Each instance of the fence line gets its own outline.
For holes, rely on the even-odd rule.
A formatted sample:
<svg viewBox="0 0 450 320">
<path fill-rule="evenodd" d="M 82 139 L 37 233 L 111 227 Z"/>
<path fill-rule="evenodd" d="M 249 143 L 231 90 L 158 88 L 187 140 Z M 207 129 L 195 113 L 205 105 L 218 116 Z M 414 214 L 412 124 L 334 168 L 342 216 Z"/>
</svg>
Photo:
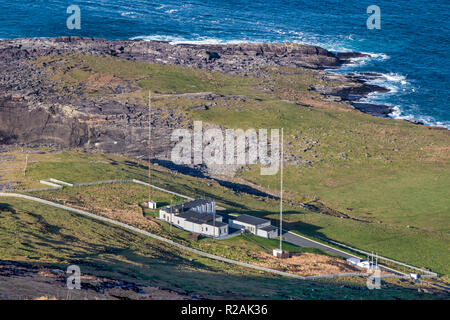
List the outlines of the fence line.
<svg viewBox="0 0 450 320">
<path fill-rule="evenodd" d="M 423 272 L 428 274 L 428 276 L 435 277 L 437 276 L 437 273 L 417 267 L 409 265 L 405 263 L 381 256 L 377 255 L 378 259 L 384 260 L 393 263 L 419 271 Z M 362 254 L 369 256 L 371 255 L 371 253 L 342 244 L 338 242 L 331 240 L 327 240 L 330 242 L 334 244 Z M 427 275 L 422 275 L 425 276 Z"/>
<path fill-rule="evenodd" d="M 119 183 L 134 183 L 142 185 L 149 186 L 157 190 L 177 196 L 190 200 L 194 200 L 194 198 L 159 187 L 150 184 L 136 179 L 120 179 L 100 181 L 94 182 L 71 184 L 54 179 L 48 179 L 54 182 L 59 182 L 65 185 L 70 185 L 74 187 L 85 186 L 108 184 Z M 425 273 L 427 273 L 421 277 L 437 277 L 437 273 L 413 266 L 388 258 L 382 256 L 378 256 L 379 259 L 391 262 L 392 263 L 406 267 Z M 358 252 L 365 255 L 371 255 L 371 253 L 345 245 L 341 243 L 331 240 L 327 240 L 326 242 L 332 243 L 338 246 L 346 248 L 355 252 Z M 53 188 L 36 189 L 32 189 L 21 191 L 26 192 L 49 191 L 58 190 L 63 188 L 62 186 L 58 186 Z M 328 246 L 311 239 L 297 234 L 290 231 L 287 232 L 297 236 L 302 237 L 311 241 L 316 242 L 319 244 Z M 386 267 L 384 268 L 403 274 L 403 273 L 393 269 Z M 331 247 L 329 248 L 340 251 L 335 248 Z M 41 183 L 43 182 L 41 179 Z"/>
<path fill-rule="evenodd" d="M 302 276 L 281 271 L 234 260 L 208 253 L 189 247 L 182 245 L 171 240 L 160 236 L 137 228 L 115 220 L 104 217 L 82 210 L 73 208 L 63 205 L 42 199 L 21 194 L 13 193 L 4 193 L 0 192 L 0 197 L 9 197 L 20 198 L 44 204 L 75 213 L 89 217 L 93 219 L 109 223 L 135 232 L 169 244 L 181 249 L 209 258 L 227 263 L 233 264 L 256 270 L 270 273 L 301 280 L 311 280 L 323 278 L 332 278 L 354 276 L 359 276 L 364 277 L 369 274 L 363 273 L 346 273 L 322 275 L 306 276 Z"/>
</svg>

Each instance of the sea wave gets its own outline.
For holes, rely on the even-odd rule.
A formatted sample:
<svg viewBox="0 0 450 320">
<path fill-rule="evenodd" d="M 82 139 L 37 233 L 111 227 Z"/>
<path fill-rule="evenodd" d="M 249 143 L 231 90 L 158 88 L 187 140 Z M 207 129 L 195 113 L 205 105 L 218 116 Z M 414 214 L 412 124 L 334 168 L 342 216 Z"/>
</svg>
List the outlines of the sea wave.
<svg viewBox="0 0 450 320">
<path fill-rule="evenodd" d="M 166 41 L 170 44 L 216 44 L 233 44 L 246 43 L 250 42 L 257 43 L 257 41 L 237 40 L 226 40 L 222 39 L 205 37 L 201 37 L 194 39 L 189 39 L 182 37 L 166 35 L 151 35 L 147 36 L 137 36 L 130 39 L 133 40 L 157 41 Z"/>
<path fill-rule="evenodd" d="M 132 11 L 128 12 L 122 12 L 119 14 L 123 17 L 125 17 L 136 18 L 138 14 L 136 12 Z"/>
<path fill-rule="evenodd" d="M 388 81 L 399 83 L 402 85 L 408 85 L 409 83 L 410 82 L 406 81 L 406 76 L 396 73 L 391 73 L 393 72 L 386 74 L 382 74 L 383 77 Z"/>
<path fill-rule="evenodd" d="M 427 116 L 419 114 L 409 113 L 405 112 L 401 107 L 401 106 L 396 105 L 398 106 L 393 106 L 393 111 L 389 116 L 394 119 L 401 119 L 411 121 L 418 121 L 426 125 L 431 126 L 435 126 L 445 128 L 449 130 L 450 130 L 450 121 L 439 121 L 435 119 L 435 118 L 431 116 Z"/>
<path fill-rule="evenodd" d="M 450 130 L 450 122 L 446 122 L 438 121 L 430 116 L 421 115 L 419 109 L 415 112 L 406 113 L 400 105 L 392 105 L 389 101 L 392 95 L 414 93 L 416 89 L 406 75 L 390 72 L 388 73 L 378 73 L 379 76 L 367 81 L 370 84 L 377 85 L 388 89 L 390 91 L 385 93 L 373 92 L 362 98 L 361 102 L 368 103 L 389 105 L 393 108 L 393 112 L 389 116 L 395 119 L 402 119 L 411 121 L 416 120 L 426 125 L 442 127 Z M 264 39 L 259 40 L 255 39 L 250 40 L 244 39 L 237 40 L 235 39 L 222 39 L 210 37 L 199 37 L 191 39 L 178 36 L 166 35 L 144 35 L 131 38 L 131 39 L 151 41 L 166 41 L 170 44 L 174 45 L 179 44 L 193 44 L 197 45 L 206 44 L 228 44 L 251 43 L 261 43 L 280 42 L 280 41 Z M 351 58 L 349 64 L 345 65 L 338 69 L 324 70 L 330 72 L 361 74 L 357 71 L 360 67 L 370 63 L 372 61 L 384 61 L 390 59 L 389 55 L 384 53 L 366 52 L 360 52 L 368 56 L 362 57 Z M 320 46 L 334 52 L 352 52 L 353 50 L 338 45 L 334 46 L 329 42 L 326 46 L 322 43 L 314 43 L 314 41 L 304 41 L 298 39 L 289 41 L 296 43 Z"/>
<path fill-rule="evenodd" d="M 387 54 L 382 53 L 362 52 L 361 53 L 366 55 L 367 56 L 350 58 L 349 61 L 350 61 L 348 65 L 346 66 L 347 70 L 349 68 L 360 67 L 365 65 L 375 60 L 378 61 L 382 61 L 386 60 L 390 58 Z M 338 51 L 341 52 L 351 52 L 352 50 L 348 51 Z"/>
<path fill-rule="evenodd" d="M 370 58 L 383 61 L 384 60 L 390 59 L 389 55 L 388 55 L 384 53 L 378 53 L 366 52 L 362 52 L 360 53 L 366 54 L 370 56 Z"/>
<path fill-rule="evenodd" d="M 142 35 L 129 38 L 132 40 L 159 41 L 166 41 L 172 44 L 229 44 L 252 43 L 280 43 L 289 42 L 307 45 L 315 46 L 319 46 L 328 50 L 332 52 L 351 52 L 352 50 L 348 48 L 342 47 L 339 45 L 333 46 L 330 42 L 328 45 L 324 45 L 323 43 L 305 40 L 295 39 L 287 39 L 283 41 L 278 39 L 258 38 L 253 37 L 250 39 L 227 39 L 211 37 L 205 37 L 187 38 L 179 36 L 167 35 Z M 365 59 L 370 59 L 370 57 L 365 57 Z"/>
</svg>

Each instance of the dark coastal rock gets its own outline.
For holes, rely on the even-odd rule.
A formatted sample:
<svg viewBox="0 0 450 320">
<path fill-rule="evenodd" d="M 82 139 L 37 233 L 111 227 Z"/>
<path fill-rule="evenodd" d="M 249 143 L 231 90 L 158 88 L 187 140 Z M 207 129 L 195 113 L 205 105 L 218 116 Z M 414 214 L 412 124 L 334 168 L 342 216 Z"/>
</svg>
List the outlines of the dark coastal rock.
<svg viewBox="0 0 450 320">
<path fill-rule="evenodd" d="M 362 55 L 357 53 L 334 54 L 320 47 L 297 44 L 259 44 L 253 43 L 214 45 L 171 44 L 161 41 L 122 40 L 118 41 L 75 37 L 62 37 L 54 39 L 20 39 L 0 41 L 0 144 L 25 144 L 29 146 L 47 145 L 56 148 L 81 148 L 109 153 L 119 153 L 140 158 L 146 157 L 148 148 L 148 116 L 141 106 L 130 103 L 114 102 L 105 97 L 100 96 L 94 101 L 87 101 L 80 97 L 70 98 L 60 94 L 53 81 L 41 70 L 27 62 L 31 59 L 44 56 L 80 53 L 96 56 L 102 55 L 113 56 L 136 61 L 189 66 L 226 73 L 240 74 L 245 75 L 259 72 L 263 66 L 301 67 L 315 69 L 322 69 L 341 66 L 348 59 Z M 173 113 L 155 110 L 152 115 L 153 141 L 152 151 L 155 157 L 162 160 L 170 159 L 170 152 L 174 144 L 167 138 L 177 124 L 186 123 L 186 115 Z M 387 89 L 365 83 L 364 76 L 349 76 L 321 73 L 325 81 L 343 81 L 351 84 L 344 86 L 317 86 L 311 89 L 326 95 L 354 101 L 371 92 L 386 92 Z M 213 101 L 219 98 L 245 101 L 246 97 L 240 96 L 221 96 L 210 93 L 193 93 L 184 95 Z M 111 91 L 115 94 L 134 91 L 130 84 L 125 82 Z M 380 111 L 374 107 L 360 106 L 361 111 L 377 114 L 386 114 L 387 110 Z M 209 102 L 193 108 L 209 108 Z"/>
<path fill-rule="evenodd" d="M 343 59 L 343 60 L 355 58 L 370 57 L 370 55 L 368 54 L 356 52 L 341 52 L 336 54 L 336 55 L 339 59 Z"/>
<path fill-rule="evenodd" d="M 341 89 L 336 91 L 336 95 L 340 96 L 342 99 L 346 100 L 355 101 L 368 94 L 373 92 L 377 92 L 384 93 L 389 92 L 389 89 L 376 85 L 367 84 L 363 84 L 363 85 L 356 87 L 350 87 Z"/>
<path fill-rule="evenodd" d="M 83 145 L 88 141 L 88 128 L 86 124 L 81 122 L 80 119 L 65 115 L 64 112 L 56 107 L 48 108 L 36 106 L 30 109 L 27 103 L 11 96 L 0 97 L 0 143 L 8 144 L 25 142 L 31 145 L 57 145 L 61 147 L 69 147 Z"/>
<path fill-rule="evenodd" d="M 348 64 L 352 62 L 352 59 L 370 57 L 370 55 L 368 54 L 357 52 L 340 52 L 336 54 L 336 56 L 339 60 L 340 58 L 341 64 Z"/>
<path fill-rule="evenodd" d="M 362 83 L 358 86 L 352 85 L 354 86 L 347 85 L 329 86 L 321 85 L 313 86 L 310 90 L 316 91 L 326 96 L 339 96 L 342 100 L 353 101 L 357 101 L 370 93 L 374 92 L 378 92 L 382 93 L 389 92 L 389 90 L 383 87 L 366 83 Z"/>
<path fill-rule="evenodd" d="M 393 112 L 393 108 L 390 106 L 384 105 L 380 105 L 365 103 L 352 103 L 353 106 L 357 109 L 363 112 L 382 117 L 386 117 Z"/>
<path fill-rule="evenodd" d="M 97 39 L 73 37 L 62 37 L 54 39 L 26 39 L 4 40 L 0 41 L 0 59 L 4 61 L 6 59 L 13 60 L 47 55 L 77 52 L 94 55 L 111 55 L 132 60 L 166 64 L 180 64 L 224 72 L 243 73 L 264 65 L 297 66 L 316 69 L 323 69 L 329 67 L 336 67 L 344 63 L 338 56 L 320 47 L 289 43 L 290 44 L 278 44 L 274 43 L 266 44 L 249 43 L 237 44 L 204 44 L 200 45 L 184 44 L 173 45 L 167 42 L 159 41 L 126 40 L 110 41 L 103 39 Z"/>
</svg>

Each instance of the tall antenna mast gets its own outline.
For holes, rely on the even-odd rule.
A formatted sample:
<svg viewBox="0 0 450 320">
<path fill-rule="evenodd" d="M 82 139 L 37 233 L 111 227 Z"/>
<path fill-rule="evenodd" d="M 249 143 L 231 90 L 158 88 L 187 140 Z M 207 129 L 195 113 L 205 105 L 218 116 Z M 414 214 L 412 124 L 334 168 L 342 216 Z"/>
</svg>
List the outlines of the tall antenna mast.
<svg viewBox="0 0 450 320">
<path fill-rule="evenodd" d="M 284 138 L 284 128 L 281 128 L 281 142 L 280 163 L 280 251 L 282 254 L 282 238 L 283 212 L 283 164 L 284 152 L 283 148 Z"/>
<path fill-rule="evenodd" d="M 149 90 L 149 99 L 148 101 L 149 115 L 148 119 L 149 123 L 148 122 L 149 128 L 149 139 L 148 146 L 149 162 L 148 169 L 149 187 L 149 207 L 152 200 L 151 193 L 151 143 L 152 145 L 151 140 L 151 90 Z"/>
<path fill-rule="evenodd" d="M 214 210 L 213 215 L 213 236 L 215 240 L 216 237 L 216 214 Z"/>
<path fill-rule="evenodd" d="M 371 256 L 372 261 L 371 265 L 371 269 L 374 269 L 374 265 L 375 267 L 374 262 L 374 254 L 372 250 L 372 258 Z"/>
<path fill-rule="evenodd" d="M 152 192 L 151 187 L 152 189 L 151 182 L 151 147 L 152 143 L 151 136 L 151 91 L 149 90 L 148 111 L 148 124 L 149 128 L 148 155 L 148 174 L 149 194 L 148 205 L 149 209 L 157 209 L 157 205 L 156 202 L 152 201 Z"/>
<path fill-rule="evenodd" d="M 376 252 L 376 258 L 375 267 L 377 271 L 378 269 L 378 255 Z"/>
<path fill-rule="evenodd" d="M 26 176 L 27 167 L 28 163 L 28 154 L 26 154 L 26 158 L 24 170 L 24 176 Z"/>
</svg>

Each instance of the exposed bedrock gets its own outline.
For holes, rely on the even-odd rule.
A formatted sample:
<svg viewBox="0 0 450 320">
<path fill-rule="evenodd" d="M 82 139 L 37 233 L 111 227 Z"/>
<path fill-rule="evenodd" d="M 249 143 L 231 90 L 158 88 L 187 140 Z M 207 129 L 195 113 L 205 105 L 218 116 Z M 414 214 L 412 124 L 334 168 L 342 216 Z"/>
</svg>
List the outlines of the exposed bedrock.
<svg viewBox="0 0 450 320">
<path fill-rule="evenodd" d="M 82 105 L 74 106 L 40 104 L 36 106 L 30 106 L 24 101 L 18 101 L 9 96 L 2 96 L 0 100 L 0 144 L 25 144 L 29 146 L 38 146 L 42 145 L 60 148 L 78 148 L 109 153 L 118 153 L 138 157 L 147 156 L 148 144 L 148 116 L 142 108 L 118 103 L 104 104 L 99 108 L 92 103 L 86 102 Z M 154 154 L 164 159 L 170 156 L 171 144 L 169 137 L 172 130 L 167 121 L 159 120 L 156 114 L 152 124 L 154 145 L 153 150 Z"/>
<path fill-rule="evenodd" d="M 39 107 L 29 108 L 26 102 L 16 100 L 9 96 L 0 97 L 0 143 L 6 144 L 21 143 L 26 143 L 30 145 L 53 145 L 63 147 L 71 147 L 85 144 L 89 138 L 88 126 L 75 118 L 66 116 L 58 107 Z"/>
<path fill-rule="evenodd" d="M 96 101 L 86 99 L 81 95 L 73 98 L 59 93 L 54 81 L 44 72 L 33 64 L 27 63 L 30 59 L 50 55 L 58 55 L 75 52 L 91 55 L 108 55 L 133 60 L 164 64 L 173 64 L 190 66 L 228 73 L 243 74 L 257 73 L 264 66 L 282 66 L 318 69 L 338 67 L 352 58 L 361 57 L 359 53 L 347 54 L 335 54 L 319 47 L 296 44 L 260 44 L 194 45 L 187 44 L 173 45 L 166 42 L 154 42 L 132 40 L 110 41 L 102 39 L 87 39 L 62 37 L 54 39 L 20 39 L 0 41 L 0 144 L 25 144 L 29 146 L 47 145 L 57 148 L 79 148 L 110 153 L 119 153 L 140 158 L 146 157 L 148 153 L 148 113 L 142 106 L 114 101 L 105 96 L 97 96 Z M 161 111 L 156 109 L 152 117 L 152 152 L 154 157 L 161 160 L 170 160 L 170 154 L 174 143 L 170 139 L 171 131 L 181 123 L 186 123 L 183 115 L 165 112 L 163 117 Z M 311 88 L 325 95 L 333 95 L 350 100 L 373 91 L 381 91 L 385 88 L 367 85 L 361 79 L 323 73 L 324 80 L 330 81 L 357 82 L 357 86 L 337 86 Z M 205 99 L 214 100 L 216 96 L 209 94 Z"/>
<path fill-rule="evenodd" d="M 257 44 L 253 43 L 212 45 L 198 45 L 184 44 L 172 45 L 167 42 L 157 41 L 124 40 L 112 41 L 101 39 L 96 39 L 72 37 L 62 37 L 54 39 L 20 39 L 0 41 L 0 59 L 8 61 L 45 55 L 79 52 L 94 55 L 106 54 L 133 60 L 158 63 L 186 65 L 225 72 L 245 72 L 264 65 L 297 66 L 318 69 L 329 67 L 336 67 L 346 62 L 346 56 L 342 60 L 336 55 L 320 47 L 289 43 L 290 44 Z"/>
</svg>

